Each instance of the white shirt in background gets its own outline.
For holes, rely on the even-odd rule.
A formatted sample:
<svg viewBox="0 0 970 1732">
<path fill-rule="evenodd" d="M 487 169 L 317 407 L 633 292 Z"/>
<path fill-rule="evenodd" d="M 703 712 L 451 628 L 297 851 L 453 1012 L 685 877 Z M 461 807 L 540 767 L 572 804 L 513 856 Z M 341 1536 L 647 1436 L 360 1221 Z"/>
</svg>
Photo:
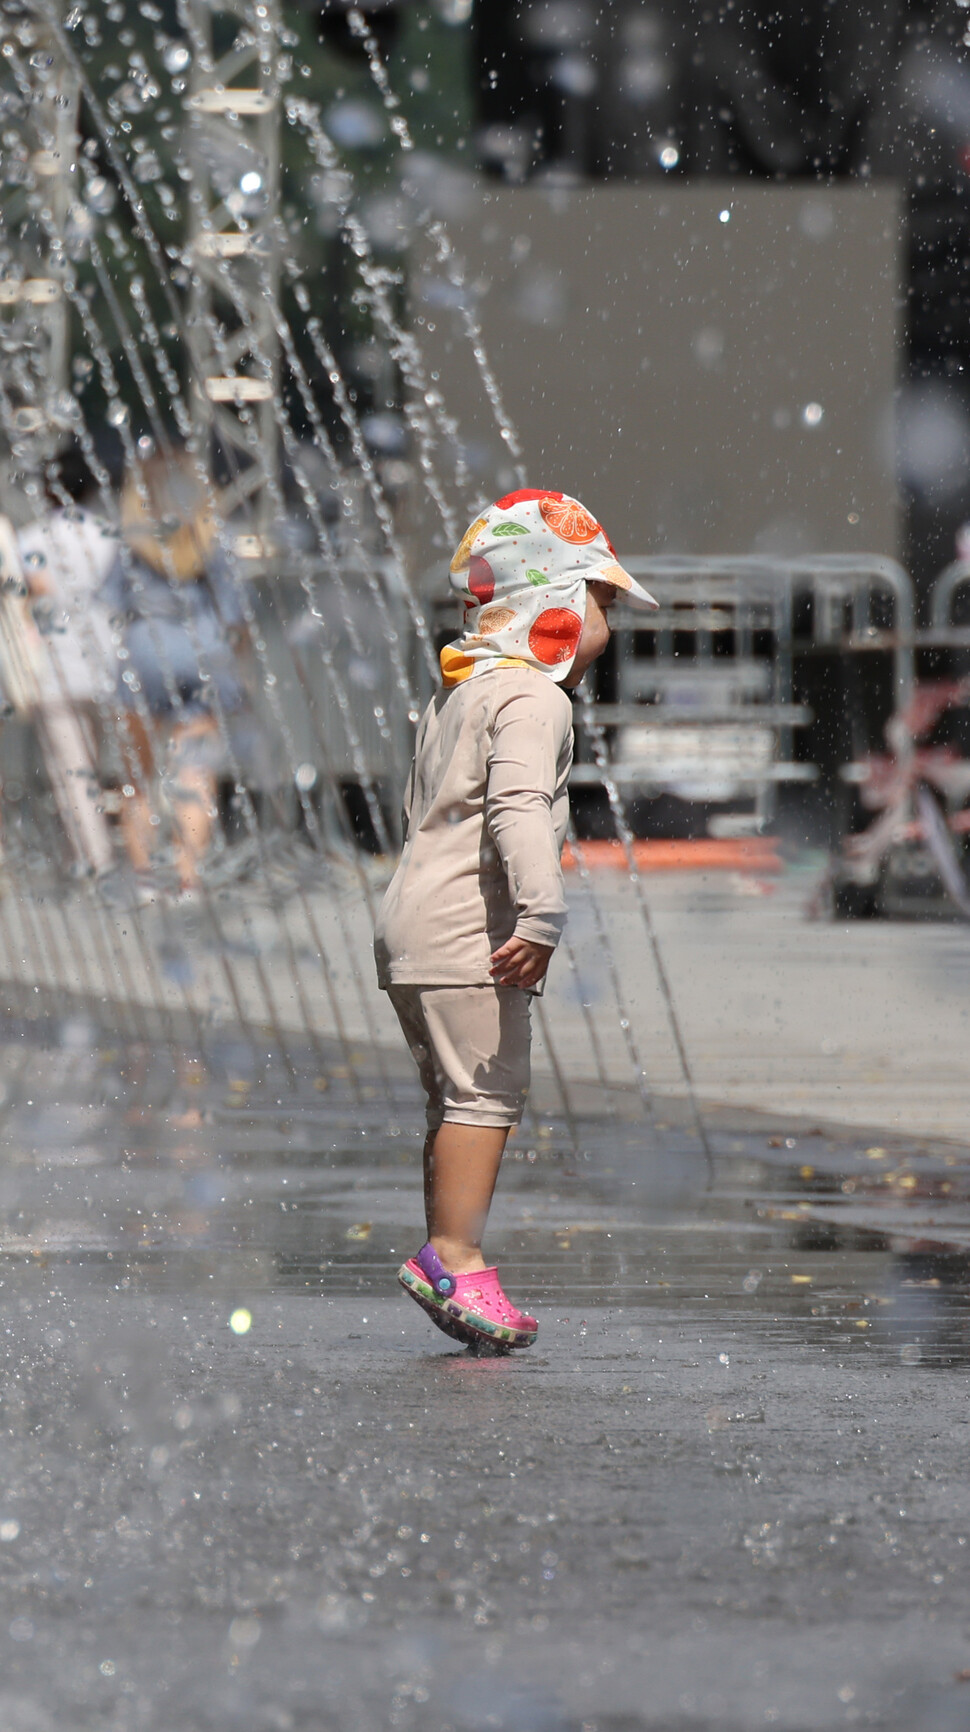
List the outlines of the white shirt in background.
<svg viewBox="0 0 970 1732">
<path fill-rule="evenodd" d="M 117 654 L 111 638 L 108 607 L 99 600 L 100 586 L 118 556 L 119 537 L 106 522 L 77 507 L 52 511 L 49 516 L 17 531 L 17 542 L 26 581 L 42 575 L 49 588 L 52 627 L 42 638 L 47 654 L 38 660 L 36 671 L 41 704 L 76 704 L 113 698 L 117 680 Z"/>
</svg>

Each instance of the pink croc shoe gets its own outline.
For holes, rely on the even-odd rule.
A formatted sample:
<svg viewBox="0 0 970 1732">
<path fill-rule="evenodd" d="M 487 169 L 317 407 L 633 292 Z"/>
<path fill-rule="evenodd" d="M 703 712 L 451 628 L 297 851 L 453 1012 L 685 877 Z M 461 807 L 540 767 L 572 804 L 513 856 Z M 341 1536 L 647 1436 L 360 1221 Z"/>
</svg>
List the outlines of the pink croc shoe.
<svg viewBox="0 0 970 1732">
<path fill-rule="evenodd" d="M 455 1274 L 445 1270 L 432 1246 L 427 1244 L 399 1270 L 398 1280 L 444 1333 L 471 1347 L 489 1346 L 495 1352 L 530 1346 L 536 1339 L 538 1327 L 537 1320 L 517 1310 L 504 1293 L 495 1267 L 471 1273 Z"/>
</svg>

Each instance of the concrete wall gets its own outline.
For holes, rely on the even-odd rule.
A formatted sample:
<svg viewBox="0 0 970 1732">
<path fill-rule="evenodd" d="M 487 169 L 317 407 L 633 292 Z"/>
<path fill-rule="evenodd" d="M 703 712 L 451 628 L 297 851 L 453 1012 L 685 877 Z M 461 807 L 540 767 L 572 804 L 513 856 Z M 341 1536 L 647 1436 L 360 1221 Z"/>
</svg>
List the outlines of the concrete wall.
<svg viewBox="0 0 970 1732">
<path fill-rule="evenodd" d="M 601 517 L 620 552 L 898 551 L 898 507 L 890 460 L 899 327 L 901 207 L 895 186 L 783 187 L 704 182 L 648 186 L 592 186 L 570 191 L 472 186 L 465 215 L 447 222 L 505 402 L 524 445 L 529 481 L 576 493 Z M 454 288 L 428 251 L 414 260 L 410 315 L 447 404 L 469 444 L 482 495 L 493 497 L 515 483 L 464 333 Z M 418 509 L 415 557 L 425 566 L 444 552 L 430 509 Z"/>
</svg>

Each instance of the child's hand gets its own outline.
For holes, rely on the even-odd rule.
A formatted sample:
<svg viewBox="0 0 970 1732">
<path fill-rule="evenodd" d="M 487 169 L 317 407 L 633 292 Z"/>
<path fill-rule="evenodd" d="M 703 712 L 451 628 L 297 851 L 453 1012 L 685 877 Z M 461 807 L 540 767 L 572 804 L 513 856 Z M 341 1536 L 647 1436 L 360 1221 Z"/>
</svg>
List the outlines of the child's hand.
<svg viewBox="0 0 970 1732">
<path fill-rule="evenodd" d="M 509 986 L 527 990 L 535 986 L 544 978 L 554 949 L 525 939 L 513 936 L 491 956 L 491 973 L 497 985 Z"/>
</svg>

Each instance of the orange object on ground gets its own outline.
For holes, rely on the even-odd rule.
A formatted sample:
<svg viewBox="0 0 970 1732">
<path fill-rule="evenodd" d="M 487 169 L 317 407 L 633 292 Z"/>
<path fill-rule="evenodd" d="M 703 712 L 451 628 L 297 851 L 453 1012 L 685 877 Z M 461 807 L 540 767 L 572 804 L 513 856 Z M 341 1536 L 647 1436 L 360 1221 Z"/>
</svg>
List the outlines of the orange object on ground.
<svg viewBox="0 0 970 1732">
<path fill-rule="evenodd" d="M 779 851 L 779 840 L 775 837 L 743 837 L 739 838 L 651 839 L 635 840 L 631 846 L 638 871 L 729 870 L 759 873 L 781 871 L 783 863 Z M 568 842 L 561 857 L 564 870 L 577 870 L 577 851 L 584 865 L 590 869 L 605 867 L 626 870 L 627 856 L 623 844 L 616 839 L 580 842 L 575 853 Z"/>
</svg>

